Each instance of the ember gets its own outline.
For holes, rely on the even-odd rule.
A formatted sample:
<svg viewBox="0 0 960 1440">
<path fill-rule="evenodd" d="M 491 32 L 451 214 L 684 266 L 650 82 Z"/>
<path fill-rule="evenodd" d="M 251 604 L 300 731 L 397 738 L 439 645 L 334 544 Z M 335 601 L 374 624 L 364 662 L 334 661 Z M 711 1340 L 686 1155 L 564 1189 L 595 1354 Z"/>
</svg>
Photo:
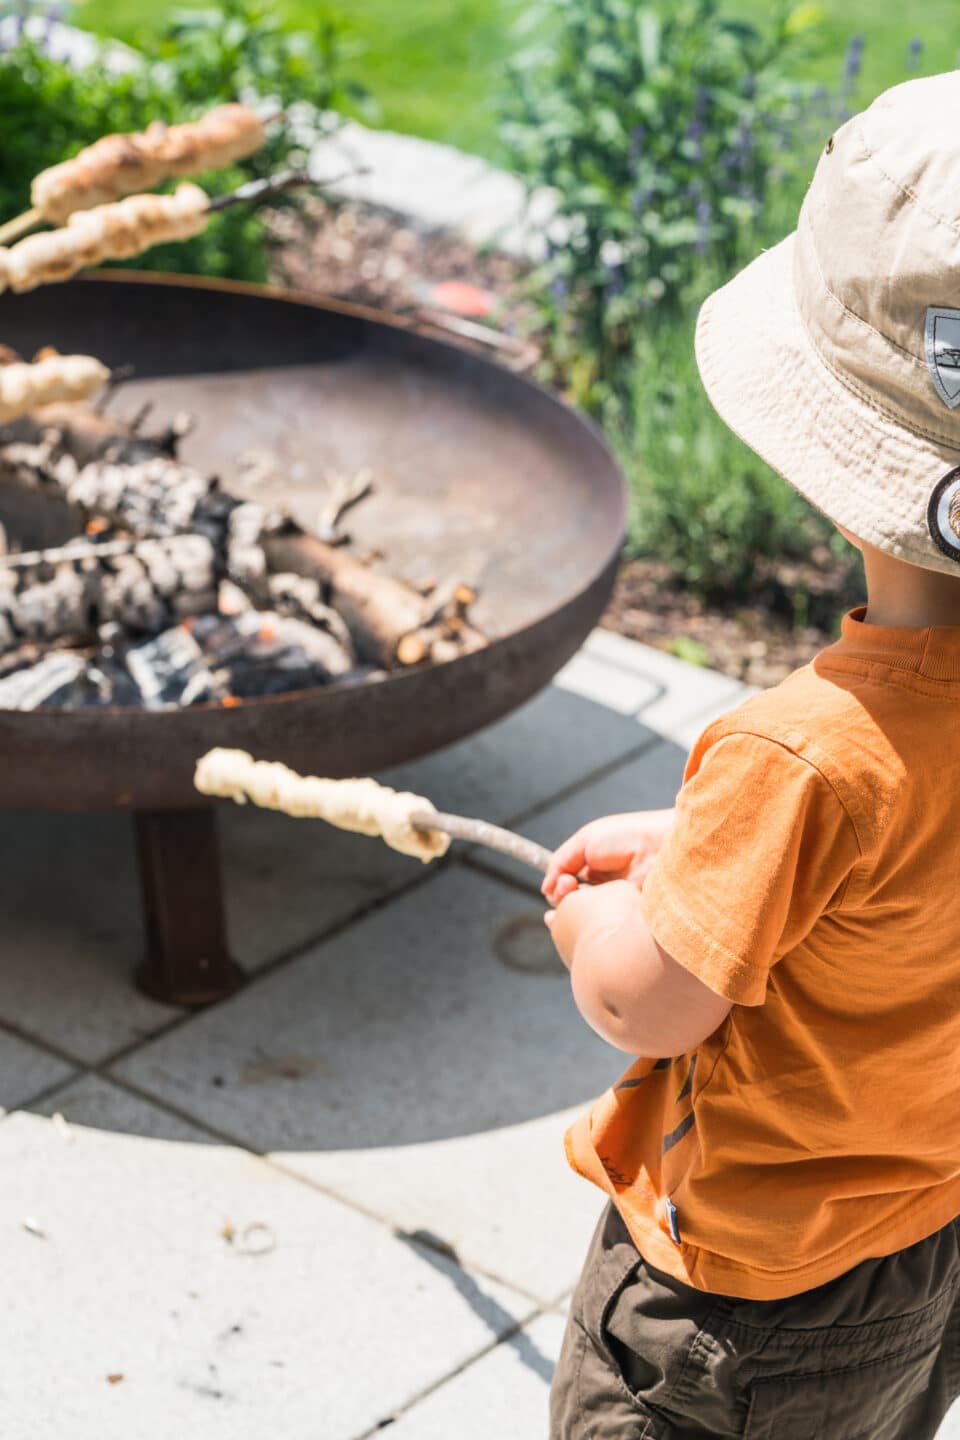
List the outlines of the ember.
<svg viewBox="0 0 960 1440">
<path fill-rule="evenodd" d="M 60 407 L 69 421 L 45 425 L 36 415 L 0 431 L 0 484 L 67 506 L 79 536 L 56 549 L 15 552 L 0 558 L 0 709 L 81 708 L 98 705 L 154 709 L 201 704 L 233 705 L 254 697 L 381 678 L 388 668 L 453 658 L 486 643 L 464 618 L 475 594 L 462 584 L 427 596 L 366 566 L 342 546 L 343 535 L 332 533 L 339 510 L 370 492 L 368 472 L 351 481 L 337 475 L 326 527 L 333 545 L 304 534 L 285 516 L 229 494 L 216 480 L 182 463 L 175 455 L 184 420 L 153 436 L 110 423 L 80 406 Z"/>
</svg>

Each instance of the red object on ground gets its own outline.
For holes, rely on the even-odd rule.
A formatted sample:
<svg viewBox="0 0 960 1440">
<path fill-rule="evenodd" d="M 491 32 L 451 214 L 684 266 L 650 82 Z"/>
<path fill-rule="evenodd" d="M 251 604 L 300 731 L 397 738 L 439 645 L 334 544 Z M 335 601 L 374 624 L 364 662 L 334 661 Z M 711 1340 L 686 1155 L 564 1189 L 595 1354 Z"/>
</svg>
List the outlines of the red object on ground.
<svg viewBox="0 0 960 1440">
<path fill-rule="evenodd" d="M 430 302 L 438 307 L 463 316 L 483 318 L 488 315 L 493 308 L 494 298 L 491 294 L 468 282 L 462 281 L 446 281 L 430 287 Z"/>
</svg>

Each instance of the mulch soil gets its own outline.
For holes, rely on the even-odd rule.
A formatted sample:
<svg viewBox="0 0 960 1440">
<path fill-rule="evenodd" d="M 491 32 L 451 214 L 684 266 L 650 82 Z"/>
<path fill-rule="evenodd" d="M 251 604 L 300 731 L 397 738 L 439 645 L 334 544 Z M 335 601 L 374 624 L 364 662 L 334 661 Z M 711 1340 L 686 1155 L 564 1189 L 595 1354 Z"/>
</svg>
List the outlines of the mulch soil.
<svg viewBox="0 0 960 1440">
<path fill-rule="evenodd" d="M 752 685 L 771 686 L 835 640 L 841 614 L 863 601 L 861 578 L 824 551 L 807 563 L 786 562 L 769 568 L 749 600 L 732 605 L 704 599 L 685 589 L 675 571 L 653 559 L 632 559 L 623 564 L 612 601 L 602 622 L 609 629 L 717 670 Z M 387 214 L 350 203 L 335 207 L 311 201 L 302 218 L 292 211 L 280 211 L 273 219 L 276 278 L 285 284 L 410 317 L 434 315 L 445 307 L 437 301 L 451 282 L 465 282 L 488 313 L 474 316 L 509 334 L 529 334 L 532 316 L 521 287 L 531 268 L 519 260 L 496 252 L 479 252 L 459 235 L 418 229 Z M 807 597 L 798 621 L 796 596 Z"/>
</svg>

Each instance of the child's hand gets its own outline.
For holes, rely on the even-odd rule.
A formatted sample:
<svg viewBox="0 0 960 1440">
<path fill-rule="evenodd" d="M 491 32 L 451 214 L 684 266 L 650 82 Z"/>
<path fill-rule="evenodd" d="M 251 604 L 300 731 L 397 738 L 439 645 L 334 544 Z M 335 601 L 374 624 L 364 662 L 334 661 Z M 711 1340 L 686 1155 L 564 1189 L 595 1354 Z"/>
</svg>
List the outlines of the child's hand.
<svg viewBox="0 0 960 1440">
<path fill-rule="evenodd" d="M 555 906 L 576 889 L 580 879 L 594 885 L 613 880 L 627 880 L 641 887 L 674 820 L 674 809 L 631 813 L 600 818 L 582 827 L 556 851 L 542 886 L 543 895 Z"/>
</svg>

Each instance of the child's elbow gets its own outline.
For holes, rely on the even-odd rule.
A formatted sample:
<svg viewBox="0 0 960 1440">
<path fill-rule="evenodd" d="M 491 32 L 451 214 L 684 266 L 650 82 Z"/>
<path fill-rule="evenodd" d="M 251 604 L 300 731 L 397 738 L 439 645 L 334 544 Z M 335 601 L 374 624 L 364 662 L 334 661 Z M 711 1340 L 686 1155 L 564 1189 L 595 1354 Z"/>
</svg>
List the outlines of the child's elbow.
<svg viewBox="0 0 960 1440">
<path fill-rule="evenodd" d="M 575 999 L 585 1019 L 609 1044 L 631 1055 L 649 1058 L 667 1058 L 692 1052 L 721 1026 L 732 1008 L 732 1001 L 718 995 L 657 945 L 656 961 L 645 967 L 645 975 L 637 967 L 627 972 L 620 966 L 608 968 L 602 963 L 589 967 L 574 967 L 572 978 Z"/>
</svg>

